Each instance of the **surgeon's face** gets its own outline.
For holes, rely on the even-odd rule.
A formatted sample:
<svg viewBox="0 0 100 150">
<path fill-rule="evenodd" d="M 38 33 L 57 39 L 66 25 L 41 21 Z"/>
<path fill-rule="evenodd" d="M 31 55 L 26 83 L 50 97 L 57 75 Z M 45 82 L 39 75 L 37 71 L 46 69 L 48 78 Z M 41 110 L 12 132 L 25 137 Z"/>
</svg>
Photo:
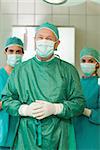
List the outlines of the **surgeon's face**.
<svg viewBox="0 0 100 150">
<path fill-rule="evenodd" d="M 53 32 L 51 30 L 44 28 L 42 29 L 40 29 L 37 33 L 35 37 L 35 41 L 44 39 L 53 41 L 54 43 L 55 41 L 54 49 L 57 49 L 58 46 L 60 42 L 61 41 L 57 40 L 57 39 Z"/>
<path fill-rule="evenodd" d="M 87 75 L 92 75 L 97 72 L 97 70 L 100 66 L 98 62 L 92 57 L 88 57 L 84 56 L 80 61 L 81 68 L 84 74 Z"/>
<path fill-rule="evenodd" d="M 9 54 L 18 54 L 23 55 L 23 49 L 21 47 L 17 46 L 12 46 L 8 47 L 5 51 L 7 52 L 4 52 L 8 55 Z"/>
<path fill-rule="evenodd" d="M 16 67 L 14 66 L 16 65 L 22 61 L 23 49 L 21 47 L 17 46 L 12 46 L 8 47 L 5 51 L 5 52 L 7 59 L 7 65 L 11 67 L 12 68 Z"/>
<path fill-rule="evenodd" d="M 80 61 L 80 63 L 85 63 L 96 64 L 96 68 L 97 70 L 100 66 L 100 64 L 92 57 L 88 57 L 84 56 Z"/>
</svg>

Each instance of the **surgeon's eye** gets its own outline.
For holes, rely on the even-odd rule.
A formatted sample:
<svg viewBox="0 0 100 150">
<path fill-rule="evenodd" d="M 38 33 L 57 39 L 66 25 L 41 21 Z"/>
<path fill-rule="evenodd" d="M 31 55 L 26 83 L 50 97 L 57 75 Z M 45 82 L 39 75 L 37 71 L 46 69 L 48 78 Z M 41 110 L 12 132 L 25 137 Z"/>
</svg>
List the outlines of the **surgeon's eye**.
<svg viewBox="0 0 100 150">
<path fill-rule="evenodd" d="M 17 54 L 21 54 L 23 52 L 21 50 L 17 50 L 16 53 Z"/>
<path fill-rule="evenodd" d="M 91 63 L 94 63 L 94 60 L 92 59 L 88 61 Z"/>
<path fill-rule="evenodd" d="M 48 37 L 45 39 L 48 40 L 52 41 L 52 38 Z"/>
<path fill-rule="evenodd" d="M 9 48 L 9 53 L 12 54 L 14 50 L 10 49 Z"/>
<path fill-rule="evenodd" d="M 81 62 L 84 63 L 87 61 L 84 59 L 82 59 Z"/>
<path fill-rule="evenodd" d="M 44 39 L 43 38 L 43 36 L 39 36 L 35 39 L 40 40 Z"/>
<path fill-rule="evenodd" d="M 42 37 L 38 37 L 38 39 L 42 40 L 44 38 Z"/>
</svg>

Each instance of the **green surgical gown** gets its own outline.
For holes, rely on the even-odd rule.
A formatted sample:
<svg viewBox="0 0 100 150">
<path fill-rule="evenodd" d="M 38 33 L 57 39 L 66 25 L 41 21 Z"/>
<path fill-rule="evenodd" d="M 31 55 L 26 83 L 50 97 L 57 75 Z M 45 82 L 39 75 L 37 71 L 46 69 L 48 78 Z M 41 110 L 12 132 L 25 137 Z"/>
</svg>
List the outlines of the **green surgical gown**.
<svg viewBox="0 0 100 150">
<path fill-rule="evenodd" d="M 13 147 L 14 150 L 70 150 L 74 150 L 76 149 L 74 133 L 73 126 L 71 119 L 74 116 L 76 116 L 82 113 L 84 108 L 85 103 L 84 100 L 81 90 L 80 81 L 79 76 L 74 66 L 55 57 L 55 58 L 48 62 L 39 61 L 36 57 L 33 57 L 33 58 L 17 66 L 12 73 L 4 90 L 2 94 L 3 106 L 4 109 L 10 114 L 14 116 L 19 116 L 18 110 L 21 105 L 24 104 L 29 104 L 35 101 L 36 100 L 42 100 L 54 103 L 62 103 L 64 106 L 63 111 L 58 115 L 53 115 L 39 121 L 32 117 L 21 117 L 18 132 L 16 135 L 16 138 Z"/>
<path fill-rule="evenodd" d="M 0 112 L 0 149 L 5 148 L 6 150 L 6 147 L 10 147 L 14 144 L 13 143 L 16 133 L 19 122 L 19 118 L 17 117 L 12 116 L 8 114 L 5 110 L 1 109 Z M 5 69 L 3 68 L 1 68 L 0 71 L 0 101 L 1 99 L 1 94 L 5 86 L 9 76 L 8 75 Z"/>
<path fill-rule="evenodd" d="M 76 118 L 75 117 L 74 123 L 76 139 L 77 150 L 99 150 L 100 148 L 100 85 L 98 85 L 98 78 L 97 76 L 93 76 L 93 77 L 86 78 L 82 78 L 81 81 L 83 91 L 86 101 L 86 107 L 90 109 L 91 109 L 92 112 L 90 116 L 91 117 L 87 117 L 83 115 L 81 115 Z"/>
</svg>

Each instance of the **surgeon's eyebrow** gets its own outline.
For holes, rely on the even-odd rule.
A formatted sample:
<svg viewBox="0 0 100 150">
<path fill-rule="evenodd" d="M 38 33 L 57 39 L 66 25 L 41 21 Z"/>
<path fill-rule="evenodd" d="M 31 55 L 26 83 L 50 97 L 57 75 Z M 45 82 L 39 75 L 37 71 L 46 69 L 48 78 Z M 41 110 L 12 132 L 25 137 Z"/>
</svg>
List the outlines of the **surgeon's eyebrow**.
<svg viewBox="0 0 100 150">
<path fill-rule="evenodd" d="M 37 36 L 44 36 L 42 34 L 38 34 Z"/>
<path fill-rule="evenodd" d="M 47 36 L 46 39 L 52 40 L 55 39 L 51 36 Z"/>
<path fill-rule="evenodd" d="M 43 36 L 44 35 L 39 34 L 34 37 L 36 38 L 41 38 L 42 40 Z"/>
</svg>

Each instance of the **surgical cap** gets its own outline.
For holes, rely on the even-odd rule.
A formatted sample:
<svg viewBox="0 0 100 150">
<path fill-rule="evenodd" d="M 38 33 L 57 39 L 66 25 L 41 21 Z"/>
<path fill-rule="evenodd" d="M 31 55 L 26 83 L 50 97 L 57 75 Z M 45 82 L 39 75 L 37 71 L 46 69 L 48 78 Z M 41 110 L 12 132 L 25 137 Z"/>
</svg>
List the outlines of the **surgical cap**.
<svg viewBox="0 0 100 150">
<path fill-rule="evenodd" d="M 9 38 L 8 38 L 4 46 L 4 50 L 5 49 L 11 46 L 18 46 L 22 48 L 23 50 L 24 46 L 22 41 L 20 41 L 22 40 L 17 37 L 11 37 Z"/>
<path fill-rule="evenodd" d="M 37 27 L 36 31 L 37 31 L 44 28 L 51 30 L 55 35 L 58 40 L 59 38 L 59 32 L 56 26 L 50 23 L 47 22 L 42 24 L 38 27 Z"/>
<path fill-rule="evenodd" d="M 84 56 L 89 57 L 89 56 L 94 58 L 97 62 L 100 62 L 100 55 L 99 51 L 96 50 L 92 48 L 83 48 L 80 53 L 80 58 L 81 60 Z"/>
</svg>

